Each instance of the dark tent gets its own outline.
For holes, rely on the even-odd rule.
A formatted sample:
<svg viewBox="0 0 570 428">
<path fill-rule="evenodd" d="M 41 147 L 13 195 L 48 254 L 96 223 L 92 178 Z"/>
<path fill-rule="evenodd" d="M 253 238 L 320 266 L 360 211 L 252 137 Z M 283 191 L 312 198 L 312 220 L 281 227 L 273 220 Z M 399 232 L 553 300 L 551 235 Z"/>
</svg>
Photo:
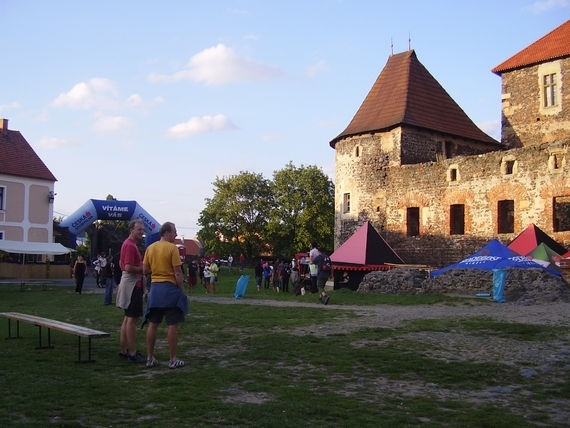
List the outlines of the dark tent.
<svg viewBox="0 0 570 428">
<path fill-rule="evenodd" d="M 372 271 L 383 270 L 388 270 L 392 268 L 394 264 L 404 264 L 404 262 L 390 246 L 367 221 L 343 244 L 330 256 L 333 263 L 334 279 L 335 289 L 345 287 L 356 290 L 365 274 Z M 347 283 L 343 283 L 342 278 L 345 271 L 349 274 L 349 279 Z"/>
<path fill-rule="evenodd" d="M 522 255 L 527 255 L 542 243 L 546 244 L 550 249 L 559 254 L 563 254 L 566 253 L 566 249 L 535 225 L 531 223 L 527 228 L 511 241 L 508 247 L 513 250 Z"/>
</svg>

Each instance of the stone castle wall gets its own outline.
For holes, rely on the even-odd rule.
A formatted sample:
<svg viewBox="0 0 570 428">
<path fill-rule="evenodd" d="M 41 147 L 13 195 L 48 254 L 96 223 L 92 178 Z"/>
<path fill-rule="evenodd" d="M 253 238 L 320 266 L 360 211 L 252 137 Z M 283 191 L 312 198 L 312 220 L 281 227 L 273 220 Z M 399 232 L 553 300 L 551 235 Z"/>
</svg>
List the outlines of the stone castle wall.
<svg viewBox="0 0 570 428">
<path fill-rule="evenodd" d="M 553 197 L 570 196 L 570 141 L 528 147 L 468 156 L 459 156 L 439 161 L 400 166 L 391 161 L 393 153 L 398 151 L 398 131 L 378 135 L 365 135 L 339 141 L 336 146 L 336 195 L 335 248 L 342 244 L 364 221 L 369 220 L 406 263 L 442 266 L 455 262 L 474 252 L 496 236 L 504 243 L 508 243 L 532 222 L 563 245 L 570 246 L 570 232 L 553 232 Z M 514 233 L 498 234 L 498 200 L 514 200 Z M 451 204 L 465 204 L 465 230 L 463 235 L 450 235 L 450 208 Z M 406 212 L 408 207 L 418 207 L 420 214 L 420 236 L 407 236 Z M 343 202 L 345 193 L 350 193 L 350 212 L 346 212 Z M 553 164 L 553 153 L 558 156 L 557 165 Z M 511 170 L 505 167 L 507 162 L 511 162 Z"/>
<path fill-rule="evenodd" d="M 570 78 L 563 71 L 570 70 L 570 57 L 508 72 L 502 74 L 502 142 L 509 147 L 518 147 L 536 145 L 567 138 L 570 132 Z M 542 76 L 552 72 L 556 72 L 559 78 L 557 82 L 559 98 L 556 106 L 547 108 L 543 107 L 544 95 L 541 91 L 543 84 L 541 80 Z"/>
</svg>

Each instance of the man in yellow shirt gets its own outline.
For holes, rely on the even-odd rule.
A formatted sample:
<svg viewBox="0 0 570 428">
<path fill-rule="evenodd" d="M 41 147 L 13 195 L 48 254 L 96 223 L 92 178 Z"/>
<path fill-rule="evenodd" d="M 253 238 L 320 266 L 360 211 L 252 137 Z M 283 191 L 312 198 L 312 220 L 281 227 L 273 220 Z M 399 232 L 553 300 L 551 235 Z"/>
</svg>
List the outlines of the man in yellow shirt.
<svg viewBox="0 0 570 428">
<path fill-rule="evenodd" d="M 169 368 L 173 369 L 185 366 L 185 362 L 177 357 L 178 333 L 178 324 L 184 322 L 188 309 L 188 302 L 187 297 L 184 293 L 183 276 L 178 249 L 174 243 L 177 233 L 175 225 L 170 222 L 165 222 L 160 229 L 160 240 L 150 245 L 146 250 L 143 262 L 143 273 L 151 275 L 151 283 L 147 306 L 142 325 L 149 322 L 146 339 L 147 343 L 147 366 L 152 367 L 159 364 L 154 355 L 157 328 L 165 317 L 168 328 L 167 333 L 168 346 L 170 357 Z"/>
</svg>

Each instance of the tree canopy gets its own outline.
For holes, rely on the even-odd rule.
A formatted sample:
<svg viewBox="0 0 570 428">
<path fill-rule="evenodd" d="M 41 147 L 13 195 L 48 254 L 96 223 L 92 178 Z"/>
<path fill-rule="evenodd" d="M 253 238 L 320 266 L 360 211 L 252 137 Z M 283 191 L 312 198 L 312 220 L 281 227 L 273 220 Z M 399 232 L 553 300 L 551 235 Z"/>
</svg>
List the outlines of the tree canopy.
<svg viewBox="0 0 570 428">
<path fill-rule="evenodd" d="M 198 236 L 203 242 L 207 251 L 223 255 L 243 253 L 249 259 L 262 254 L 272 254 L 278 256 L 291 256 L 298 252 L 308 250 L 312 241 L 317 241 L 327 249 L 332 250 L 334 221 L 334 184 L 317 166 L 304 166 L 296 167 L 290 162 L 284 169 L 274 172 L 273 180 L 267 180 L 260 174 L 245 172 L 222 178 L 217 177 L 214 183 L 214 197 L 206 200 L 206 205 L 198 220 L 201 227 Z"/>
</svg>

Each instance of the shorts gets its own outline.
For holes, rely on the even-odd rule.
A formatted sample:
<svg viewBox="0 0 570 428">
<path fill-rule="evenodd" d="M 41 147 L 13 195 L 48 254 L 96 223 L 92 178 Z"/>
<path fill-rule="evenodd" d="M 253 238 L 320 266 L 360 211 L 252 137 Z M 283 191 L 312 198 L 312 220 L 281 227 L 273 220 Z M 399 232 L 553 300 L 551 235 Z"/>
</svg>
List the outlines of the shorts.
<svg viewBox="0 0 570 428">
<path fill-rule="evenodd" d="M 196 276 L 190 276 L 189 275 L 188 280 L 189 285 L 194 286 L 196 285 L 197 281 Z"/>
<path fill-rule="evenodd" d="M 210 284 L 214 284 L 216 282 L 216 278 L 218 277 L 214 276 L 211 276 L 210 279 Z"/>
<path fill-rule="evenodd" d="M 176 306 L 172 308 L 151 308 L 147 317 L 148 321 L 154 324 L 161 324 L 163 317 L 166 319 L 166 324 L 170 326 L 171 325 L 175 325 L 185 321 L 185 316 L 182 310 Z"/>
<path fill-rule="evenodd" d="M 317 279 L 317 286 L 320 293 L 324 292 L 325 284 L 326 286 L 327 279 Z"/>
<path fill-rule="evenodd" d="M 129 306 L 125 311 L 125 316 L 132 318 L 139 318 L 143 316 L 143 287 L 134 287 L 131 297 L 131 300 Z"/>
</svg>

